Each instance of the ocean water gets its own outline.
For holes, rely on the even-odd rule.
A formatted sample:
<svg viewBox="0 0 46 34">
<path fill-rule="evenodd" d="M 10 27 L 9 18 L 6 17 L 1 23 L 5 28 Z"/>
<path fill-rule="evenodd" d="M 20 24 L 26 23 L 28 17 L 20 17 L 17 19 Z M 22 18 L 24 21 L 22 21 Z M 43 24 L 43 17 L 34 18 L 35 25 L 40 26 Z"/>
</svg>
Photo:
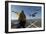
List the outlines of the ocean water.
<svg viewBox="0 0 46 34">
<path fill-rule="evenodd" d="M 31 28 L 32 28 L 32 26 L 28 27 L 28 26 L 35 22 L 36 21 L 37 21 L 34 25 L 38 26 L 36 27 L 41 27 L 41 19 L 32 19 L 30 20 L 26 20 L 25 29 L 26 27 Z M 20 26 L 19 21 L 17 20 L 11 20 L 11 28 L 18 28 L 16 27 Z M 33 25 L 33 27 L 34 27 L 34 26 Z M 21 28 L 22 28 L 22 27 L 21 26 Z"/>
</svg>

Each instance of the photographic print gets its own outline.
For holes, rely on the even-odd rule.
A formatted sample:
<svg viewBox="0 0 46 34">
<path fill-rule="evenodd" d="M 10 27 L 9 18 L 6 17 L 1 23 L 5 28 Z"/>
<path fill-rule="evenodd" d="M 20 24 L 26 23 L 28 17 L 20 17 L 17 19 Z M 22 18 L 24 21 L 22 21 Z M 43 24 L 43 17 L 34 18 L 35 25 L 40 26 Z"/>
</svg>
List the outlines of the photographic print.
<svg viewBox="0 0 46 34">
<path fill-rule="evenodd" d="M 34 27 L 38 28 L 36 27 L 41 27 L 41 7 L 39 6 L 23 6 L 11 5 L 11 28 L 27 28 L 25 27 L 30 28 L 36 28 Z"/>
<path fill-rule="evenodd" d="M 9 13 L 7 13 L 7 20 L 8 18 L 7 22 L 8 22 L 6 27 L 8 28 L 6 29 L 8 33 L 9 32 L 20 32 L 33 31 L 44 31 L 45 27 L 44 29 L 44 10 L 45 6 L 44 8 L 44 3 L 35 3 L 31 2 L 33 3 L 29 2 L 18 2 L 12 1 L 14 2 L 10 1 L 12 2 L 6 2 L 6 6 L 7 4 L 8 6 L 7 5 L 5 10 Z"/>
</svg>

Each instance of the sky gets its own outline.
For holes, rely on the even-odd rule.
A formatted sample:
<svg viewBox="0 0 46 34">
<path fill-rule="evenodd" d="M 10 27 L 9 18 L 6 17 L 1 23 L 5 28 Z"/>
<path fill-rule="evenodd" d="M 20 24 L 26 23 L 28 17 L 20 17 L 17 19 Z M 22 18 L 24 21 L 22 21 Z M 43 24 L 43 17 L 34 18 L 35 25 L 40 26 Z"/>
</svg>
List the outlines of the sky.
<svg viewBox="0 0 46 34">
<path fill-rule="evenodd" d="M 16 12 L 20 13 L 23 9 L 25 16 L 26 14 L 26 19 L 39 19 L 41 16 L 41 7 L 39 6 L 22 6 L 18 5 L 20 6 L 16 5 L 11 5 L 11 10 L 12 15 L 11 13 L 12 17 L 11 15 L 12 19 L 13 20 L 17 20 L 18 18 L 17 16 L 16 18 L 16 13 L 13 13 L 15 12 Z M 36 17 L 29 16 L 34 13 L 37 12 L 38 13 L 34 16 Z M 15 11 L 13 12 L 12 11 Z"/>
</svg>

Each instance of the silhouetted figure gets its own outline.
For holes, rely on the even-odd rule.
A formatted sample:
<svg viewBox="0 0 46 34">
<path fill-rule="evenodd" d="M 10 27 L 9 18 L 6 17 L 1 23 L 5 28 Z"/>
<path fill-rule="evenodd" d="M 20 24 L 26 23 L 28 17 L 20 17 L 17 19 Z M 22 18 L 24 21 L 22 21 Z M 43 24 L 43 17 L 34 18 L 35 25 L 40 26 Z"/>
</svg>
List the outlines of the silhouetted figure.
<svg viewBox="0 0 46 34">
<path fill-rule="evenodd" d="M 20 26 L 17 28 L 25 28 L 26 21 L 26 17 L 23 10 L 22 11 L 19 16 L 19 22 Z"/>
</svg>

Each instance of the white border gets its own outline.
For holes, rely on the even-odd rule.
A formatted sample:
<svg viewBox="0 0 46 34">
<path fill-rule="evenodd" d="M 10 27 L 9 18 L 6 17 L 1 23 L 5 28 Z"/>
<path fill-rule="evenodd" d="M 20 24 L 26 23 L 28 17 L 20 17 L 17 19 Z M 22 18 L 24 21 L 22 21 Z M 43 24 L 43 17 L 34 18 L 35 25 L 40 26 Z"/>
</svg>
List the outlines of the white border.
<svg viewBox="0 0 46 34">
<path fill-rule="evenodd" d="M 9 10 L 8 19 L 8 31 L 11 32 L 22 31 L 26 31 L 37 30 L 43 30 L 44 26 L 43 27 L 44 23 L 44 6 L 41 4 L 32 4 L 20 3 L 9 3 L 8 6 L 8 12 Z M 42 24 L 41 28 L 25 28 L 15 29 L 11 29 L 11 5 L 17 5 L 28 6 L 41 6 L 42 7 L 41 11 L 42 9 L 42 18 L 41 21 L 42 19 Z"/>
</svg>

